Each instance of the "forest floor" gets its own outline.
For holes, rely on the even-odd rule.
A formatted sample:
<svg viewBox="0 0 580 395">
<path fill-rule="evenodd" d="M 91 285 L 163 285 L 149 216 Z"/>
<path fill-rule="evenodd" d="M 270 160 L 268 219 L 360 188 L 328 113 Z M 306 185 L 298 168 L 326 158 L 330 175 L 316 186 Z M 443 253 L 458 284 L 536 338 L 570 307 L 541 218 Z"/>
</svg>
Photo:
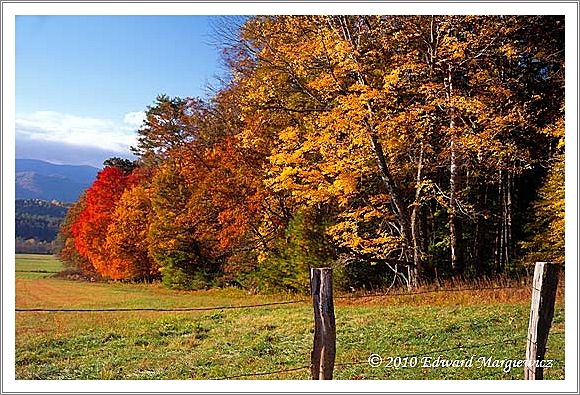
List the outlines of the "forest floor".
<svg viewBox="0 0 580 395">
<path fill-rule="evenodd" d="M 16 379 L 160 379 L 308 379 L 313 329 L 312 307 L 306 296 L 289 294 L 256 295 L 234 288 L 201 291 L 174 291 L 157 284 L 135 284 L 74 281 L 53 277 L 60 269 L 59 261 L 50 256 L 16 255 Z M 359 379 L 455 379 L 494 380 L 523 378 L 523 367 L 506 369 L 507 360 L 524 360 L 529 311 L 530 293 L 528 287 L 498 289 L 425 292 L 414 295 L 397 295 L 358 297 L 338 294 L 335 300 L 337 350 L 334 379 Z M 553 360 L 553 367 L 545 369 L 545 379 L 564 379 L 564 311 L 563 292 L 559 291 L 546 359 Z M 436 367 L 437 360 L 465 361 L 463 367 Z M 368 364 L 371 354 L 379 354 L 371 362 L 382 361 L 377 368 Z M 162 309 L 200 309 L 187 311 L 166 311 Z M 28 309 L 43 309 L 52 311 L 21 311 Z M 231 308 L 249 305 L 262 305 L 253 307 Z M 111 311 L 77 311 L 86 309 Z M 160 309 L 155 311 L 130 309 Z"/>
</svg>

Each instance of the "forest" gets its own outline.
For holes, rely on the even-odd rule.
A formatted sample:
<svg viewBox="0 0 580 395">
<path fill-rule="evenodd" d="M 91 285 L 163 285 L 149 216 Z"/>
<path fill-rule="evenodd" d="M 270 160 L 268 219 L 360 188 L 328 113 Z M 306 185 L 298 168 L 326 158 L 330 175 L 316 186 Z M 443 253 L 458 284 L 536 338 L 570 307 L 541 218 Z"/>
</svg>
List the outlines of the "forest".
<svg viewBox="0 0 580 395">
<path fill-rule="evenodd" d="M 16 253 L 32 253 L 49 254 L 53 253 L 56 248 L 55 241 L 61 223 L 68 210 L 68 204 L 57 201 L 48 201 L 37 199 L 16 199 L 15 204 L 15 217 Z"/>
<path fill-rule="evenodd" d="M 445 278 L 474 278 L 521 274 L 533 262 L 544 259 L 564 264 L 564 16 L 363 16 L 318 15 L 312 16 L 262 16 L 224 21 L 215 29 L 228 75 L 209 99 L 160 95 L 146 110 L 146 120 L 138 131 L 137 161 L 109 158 L 93 184 L 69 210 L 59 232 L 60 258 L 69 268 L 119 281 L 161 281 L 170 288 L 193 289 L 230 285 L 260 291 L 307 291 L 309 284 L 309 267 L 333 266 L 338 286 L 348 289 L 374 288 L 396 283 L 408 288 Z"/>
</svg>

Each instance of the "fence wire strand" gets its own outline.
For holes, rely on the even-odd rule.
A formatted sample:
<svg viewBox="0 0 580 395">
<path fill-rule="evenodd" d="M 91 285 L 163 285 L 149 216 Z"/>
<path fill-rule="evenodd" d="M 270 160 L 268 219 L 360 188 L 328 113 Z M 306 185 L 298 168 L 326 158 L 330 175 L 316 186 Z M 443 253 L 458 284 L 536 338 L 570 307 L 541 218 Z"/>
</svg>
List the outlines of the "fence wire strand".
<svg viewBox="0 0 580 395">
<path fill-rule="evenodd" d="M 286 301 L 263 303 L 259 304 L 234 306 L 230 305 L 201 307 L 181 308 L 125 308 L 103 309 L 94 309 L 82 308 L 68 309 L 46 308 L 16 308 L 15 312 L 123 312 L 138 311 L 161 312 L 179 312 L 202 311 L 237 309 L 265 307 L 279 305 L 284 305 L 300 303 L 308 300 L 293 300 L 291 301 Z"/>
<path fill-rule="evenodd" d="M 210 379 L 212 380 L 228 380 L 241 378 L 245 377 L 249 377 L 262 376 L 283 373 L 297 371 L 305 369 L 310 369 L 311 365 L 304 365 L 299 367 L 279 370 L 275 371 L 271 371 L 251 373 L 245 373 L 237 375 L 231 376 L 226 376 L 215 378 Z"/>
</svg>

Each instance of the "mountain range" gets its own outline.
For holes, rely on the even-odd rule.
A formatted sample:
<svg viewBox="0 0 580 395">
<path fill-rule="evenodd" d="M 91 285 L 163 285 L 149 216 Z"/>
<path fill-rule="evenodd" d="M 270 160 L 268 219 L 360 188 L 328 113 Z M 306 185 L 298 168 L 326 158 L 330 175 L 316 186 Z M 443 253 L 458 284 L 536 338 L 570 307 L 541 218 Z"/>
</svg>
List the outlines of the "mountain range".
<svg viewBox="0 0 580 395">
<path fill-rule="evenodd" d="M 63 202 L 73 202 L 77 200 L 81 193 L 91 185 L 100 169 L 95 167 L 83 165 L 59 165 L 39 160 L 27 159 L 16 159 L 16 190 L 15 188 L 16 199 L 26 199 L 57 200 Z"/>
</svg>

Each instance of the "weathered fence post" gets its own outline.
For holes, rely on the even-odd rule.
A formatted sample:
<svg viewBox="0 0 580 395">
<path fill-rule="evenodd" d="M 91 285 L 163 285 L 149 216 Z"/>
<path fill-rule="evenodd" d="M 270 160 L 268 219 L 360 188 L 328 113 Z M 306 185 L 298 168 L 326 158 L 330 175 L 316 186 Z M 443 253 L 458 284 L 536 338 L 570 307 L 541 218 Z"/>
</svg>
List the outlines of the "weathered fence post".
<svg viewBox="0 0 580 395">
<path fill-rule="evenodd" d="M 311 375 L 313 380 L 329 380 L 333 378 L 333 372 L 336 350 L 336 333 L 332 286 L 332 268 L 311 268 L 311 291 L 313 303 L 315 324 L 313 348 L 311 355 Z"/>
<path fill-rule="evenodd" d="M 555 300 L 558 281 L 559 265 L 548 262 L 537 262 L 535 268 L 532 286 L 532 296 L 526 352 L 526 363 L 524 369 L 524 379 L 529 380 L 539 380 L 543 379 L 543 367 L 539 363 L 544 359 L 547 340 L 553 317 Z"/>
</svg>

